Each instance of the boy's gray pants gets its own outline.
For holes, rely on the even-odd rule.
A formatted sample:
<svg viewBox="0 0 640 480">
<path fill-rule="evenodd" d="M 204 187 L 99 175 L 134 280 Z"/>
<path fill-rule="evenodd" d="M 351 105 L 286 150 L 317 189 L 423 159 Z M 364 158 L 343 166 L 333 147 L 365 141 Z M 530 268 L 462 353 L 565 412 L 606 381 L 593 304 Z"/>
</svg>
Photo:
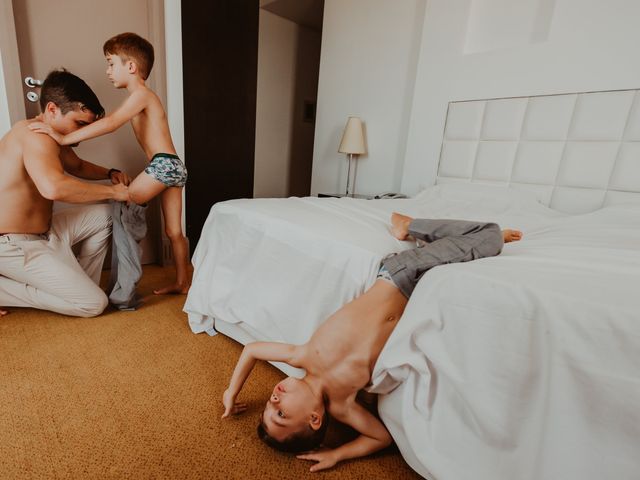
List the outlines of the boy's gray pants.
<svg viewBox="0 0 640 480">
<path fill-rule="evenodd" d="M 436 266 L 446 264 L 462 262 L 498 255 L 503 247 L 503 237 L 500 228 L 497 224 L 458 220 L 444 220 L 414 219 L 409 225 L 409 234 L 418 240 L 422 240 L 426 242 L 416 248 L 398 253 L 383 259 L 382 264 L 389 273 L 395 284 L 408 299 L 419 280 L 427 271 Z"/>
<path fill-rule="evenodd" d="M 113 201 L 112 206 L 113 229 L 112 244 L 111 272 L 107 290 L 110 302 L 117 308 L 121 310 L 133 310 L 139 307 L 142 302 L 141 296 L 135 291 L 142 274 L 141 260 L 142 256 L 142 250 L 139 244 L 146 234 L 147 228 L 145 215 L 147 206 L 132 204 L 128 205 L 123 202 Z"/>
</svg>

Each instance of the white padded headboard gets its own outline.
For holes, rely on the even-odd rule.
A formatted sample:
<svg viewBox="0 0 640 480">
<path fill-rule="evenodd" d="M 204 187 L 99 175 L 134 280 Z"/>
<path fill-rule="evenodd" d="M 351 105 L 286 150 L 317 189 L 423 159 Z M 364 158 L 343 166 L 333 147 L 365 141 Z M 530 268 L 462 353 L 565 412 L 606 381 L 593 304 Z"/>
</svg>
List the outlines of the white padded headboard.
<svg viewBox="0 0 640 480">
<path fill-rule="evenodd" d="M 454 102 L 449 104 L 438 170 L 437 183 L 460 181 L 505 185 L 533 191 L 542 203 L 554 209 L 569 213 L 584 213 L 631 199 L 640 200 L 640 90 L 611 91 Z"/>
</svg>

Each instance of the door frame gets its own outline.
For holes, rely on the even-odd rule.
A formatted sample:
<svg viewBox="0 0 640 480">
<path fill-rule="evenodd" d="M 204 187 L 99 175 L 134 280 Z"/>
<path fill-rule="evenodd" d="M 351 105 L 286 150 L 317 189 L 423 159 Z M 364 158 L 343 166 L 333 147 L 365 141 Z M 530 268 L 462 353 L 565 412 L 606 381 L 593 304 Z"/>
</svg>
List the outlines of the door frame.
<svg viewBox="0 0 640 480">
<path fill-rule="evenodd" d="M 25 110 L 22 96 L 23 92 L 21 81 L 20 65 L 12 4 L 12 0 L 0 0 L 0 136 L 4 135 L 14 123 L 25 118 Z"/>
<path fill-rule="evenodd" d="M 164 24 L 165 60 L 165 73 L 166 103 L 165 108 L 167 112 L 169 127 L 177 154 L 187 166 L 188 160 L 185 155 L 184 126 L 184 104 L 182 46 L 181 0 L 164 0 L 163 19 L 159 22 Z M 185 191 L 188 187 L 188 183 L 182 190 L 182 231 L 186 233 L 186 200 Z M 163 243 L 169 242 L 163 231 Z"/>
</svg>

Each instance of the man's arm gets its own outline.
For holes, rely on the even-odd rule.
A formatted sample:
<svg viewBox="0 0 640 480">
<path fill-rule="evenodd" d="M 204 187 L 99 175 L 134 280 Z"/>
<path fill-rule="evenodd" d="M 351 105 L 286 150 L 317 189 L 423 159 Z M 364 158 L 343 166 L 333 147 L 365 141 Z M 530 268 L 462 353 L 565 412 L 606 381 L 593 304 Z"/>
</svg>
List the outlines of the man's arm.
<svg viewBox="0 0 640 480">
<path fill-rule="evenodd" d="M 344 414 L 335 415 L 336 419 L 350 426 L 359 432 L 360 436 L 352 441 L 342 445 L 336 449 L 298 455 L 297 459 L 310 460 L 317 462 L 309 470 L 313 472 L 333 467 L 336 463 L 348 459 L 361 457 L 369 455 L 388 446 L 392 443 L 392 438 L 382 422 L 354 400 Z"/>
<path fill-rule="evenodd" d="M 28 126 L 33 131 L 50 135 L 58 144 L 63 146 L 72 145 L 115 131 L 146 108 L 148 96 L 147 92 L 140 90 L 131 94 L 118 109 L 101 119 L 66 135 L 62 135 L 43 122 L 34 122 Z"/>
<path fill-rule="evenodd" d="M 64 174 L 62 163 L 59 157 L 60 149 L 51 139 L 45 136 L 29 135 L 23 146 L 23 155 L 25 168 L 41 195 L 50 200 L 55 200 L 73 203 L 89 203 L 109 199 L 124 201 L 128 201 L 128 188 L 123 184 L 111 185 L 91 184 L 77 180 Z"/>
<path fill-rule="evenodd" d="M 239 404 L 235 402 L 236 398 L 254 366 L 257 360 L 274 361 L 284 362 L 294 367 L 300 367 L 299 358 L 301 347 L 289 344 L 270 342 L 255 342 L 246 345 L 244 348 L 232 375 L 228 389 L 223 393 L 223 402 L 225 409 L 222 419 L 233 413 L 238 413 L 246 408 L 244 404 Z"/>
<path fill-rule="evenodd" d="M 124 172 L 110 170 L 106 168 L 82 159 L 78 156 L 72 148 L 63 146 L 60 150 L 60 157 L 62 161 L 64 170 L 68 173 L 80 178 L 90 180 L 110 180 L 113 184 L 122 183 L 128 186 L 131 181 L 130 177 Z M 110 176 L 108 172 L 112 172 Z"/>
</svg>

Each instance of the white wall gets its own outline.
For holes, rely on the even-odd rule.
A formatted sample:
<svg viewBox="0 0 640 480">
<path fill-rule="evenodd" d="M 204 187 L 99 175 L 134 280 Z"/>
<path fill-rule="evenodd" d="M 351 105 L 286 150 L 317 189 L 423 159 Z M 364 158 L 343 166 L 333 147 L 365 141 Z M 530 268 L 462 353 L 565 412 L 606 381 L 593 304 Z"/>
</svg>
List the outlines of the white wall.
<svg viewBox="0 0 640 480">
<path fill-rule="evenodd" d="M 322 41 L 311 193 L 345 192 L 347 162 L 344 155 L 337 152 L 343 129 L 349 115 L 360 116 L 365 124 L 368 152 L 357 161 L 356 193 L 372 193 L 400 189 L 403 164 L 421 34 L 426 0 L 325 0 Z"/>
<path fill-rule="evenodd" d="M 302 111 L 305 100 L 315 100 L 317 92 L 319 56 L 321 36 L 318 32 L 260 8 L 256 116 L 254 197 L 286 197 L 291 195 L 308 196 L 314 143 L 314 124 L 303 121 Z"/>
<path fill-rule="evenodd" d="M 503 0 L 430 0 L 425 14 L 421 49 L 419 58 L 401 191 L 411 194 L 434 182 L 448 101 L 457 100 L 633 88 L 640 88 L 640 63 L 637 48 L 640 43 L 640 1 L 629 0 L 525 0 L 505 13 Z M 469 37 L 477 39 L 475 48 Z"/>
<path fill-rule="evenodd" d="M 294 99 L 293 121 L 291 135 L 291 160 L 289 168 L 289 176 L 288 195 L 301 196 L 308 196 L 310 192 L 315 133 L 315 122 L 304 119 L 305 102 L 316 102 L 318 91 L 318 83 L 321 47 L 321 32 L 310 28 L 302 27 L 298 31 L 297 43 L 296 76 Z"/>
<path fill-rule="evenodd" d="M 164 25 L 166 65 L 166 109 L 173 142 L 177 153 L 186 163 L 184 141 L 184 113 L 183 90 L 182 61 L 182 44 L 181 11 L 180 0 L 164 0 Z"/>
<path fill-rule="evenodd" d="M 291 144 L 290 139 L 292 127 L 295 78 L 296 47 L 298 26 L 294 22 L 260 9 L 259 25 L 258 72 L 257 83 L 254 192 L 254 197 L 286 197 L 288 193 L 289 168 Z"/>
<path fill-rule="evenodd" d="M 164 0 L 164 34 L 166 81 L 166 109 L 169 127 L 176 152 L 187 166 L 189 161 L 185 157 L 184 126 L 184 108 L 182 62 L 182 38 L 181 15 L 181 0 Z M 164 220 L 162 216 L 162 228 L 159 236 L 161 252 L 160 258 L 162 265 L 169 263 L 172 253 L 170 242 L 164 231 Z M 182 213 L 182 228 L 186 236 L 186 202 L 185 191 L 188 185 L 183 188 L 182 197 L 183 206 Z"/>
</svg>

